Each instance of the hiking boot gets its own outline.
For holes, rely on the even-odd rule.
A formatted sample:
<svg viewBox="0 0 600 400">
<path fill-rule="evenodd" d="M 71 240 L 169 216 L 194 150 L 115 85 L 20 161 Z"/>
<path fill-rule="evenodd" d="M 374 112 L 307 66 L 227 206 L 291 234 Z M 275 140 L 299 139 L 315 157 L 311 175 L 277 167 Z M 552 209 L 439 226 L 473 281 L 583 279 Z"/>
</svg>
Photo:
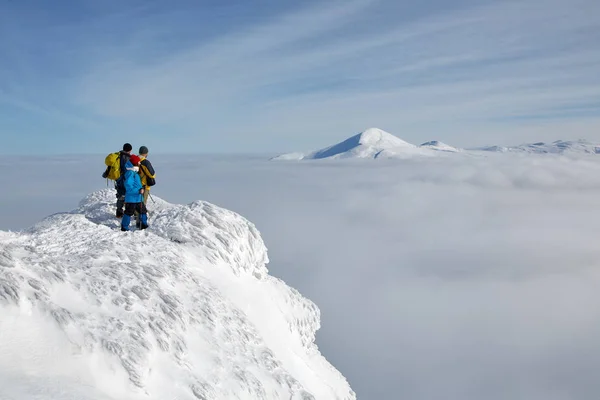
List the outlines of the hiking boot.
<svg viewBox="0 0 600 400">
<path fill-rule="evenodd" d="M 149 226 L 150 225 L 144 224 L 142 222 L 140 229 L 143 230 L 148 228 Z"/>
<path fill-rule="evenodd" d="M 121 231 L 129 231 L 129 229 L 124 228 L 126 227 L 121 226 Z"/>
<path fill-rule="evenodd" d="M 116 218 L 122 218 L 124 214 L 123 210 L 117 210 L 116 213 Z"/>
</svg>

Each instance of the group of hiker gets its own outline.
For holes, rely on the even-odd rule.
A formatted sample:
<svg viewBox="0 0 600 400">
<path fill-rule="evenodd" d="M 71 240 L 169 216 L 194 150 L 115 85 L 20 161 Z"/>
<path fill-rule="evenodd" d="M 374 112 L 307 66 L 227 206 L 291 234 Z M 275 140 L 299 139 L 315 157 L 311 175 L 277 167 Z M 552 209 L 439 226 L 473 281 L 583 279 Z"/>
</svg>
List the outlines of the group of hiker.
<svg viewBox="0 0 600 400">
<path fill-rule="evenodd" d="M 105 159 L 106 169 L 102 176 L 107 179 L 113 180 L 115 185 L 117 202 L 116 203 L 116 217 L 121 219 L 121 231 L 129 231 L 132 216 L 135 214 L 136 218 L 136 226 L 139 230 L 148 228 L 148 213 L 146 205 L 149 195 L 150 187 L 155 185 L 155 172 L 153 166 L 147 158 L 148 154 L 148 148 L 144 146 L 139 147 L 138 155 L 130 153 L 133 148 L 131 144 L 125 143 L 121 151 L 109 154 Z"/>
</svg>

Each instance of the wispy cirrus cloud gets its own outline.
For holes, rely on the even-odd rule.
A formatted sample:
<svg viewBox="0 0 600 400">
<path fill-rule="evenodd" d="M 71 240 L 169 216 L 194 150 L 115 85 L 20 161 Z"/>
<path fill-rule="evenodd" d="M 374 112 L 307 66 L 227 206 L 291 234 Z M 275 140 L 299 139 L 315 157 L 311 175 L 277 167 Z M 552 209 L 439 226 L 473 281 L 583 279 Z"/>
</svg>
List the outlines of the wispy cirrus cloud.
<svg viewBox="0 0 600 400">
<path fill-rule="evenodd" d="M 373 2 L 373 0 L 355 0 L 351 2 L 338 2 L 325 6 L 320 5 L 294 11 L 256 26 L 251 25 L 222 35 L 177 53 L 166 55 L 158 61 L 149 65 L 137 63 L 125 53 L 119 52 L 105 56 L 109 60 L 101 64 L 81 81 L 81 86 L 76 87 L 77 99 L 83 104 L 103 115 L 125 117 L 149 117 L 169 120 L 194 113 L 213 113 L 215 106 L 226 107 L 242 99 L 249 99 L 253 90 L 274 82 L 272 74 L 282 72 L 289 78 L 293 71 L 283 72 L 290 57 L 277 55 L 296 42 L 316 37 L 353 21 L 357 13 Z M 308 68 L 297 65 L 295 70 Z"/>
<path fill-rule="evenodd" d="M 168 151 L 171 145 L 198 144 L 215 151 L 253 151 L 319 147 L 370 126 L 379 126 L 414 142 L 435 138 L 462 145 L 522 141 L 534 133 L 534 121 L 542 125 L 552 120 L 559 125 L 581 125 L 581 109 L 586 109 L 586 127 L 559 135 L 564 139 L 574 135 L 595 139 L 593 130 L 600 125 L 600 78 L 596 72 L 600 54 L 600 5 L 593 0 L 577 0 L 568 4 L 561 0 L 488 1 L 475 4 L 465 1 L 452 5 L 429 0 L 409 11 L 391 0 L 356 0 L 295 4 L 264 2 L 252 8 L 234 2 L 220 7 L 203 7 L 184 1 L 171 8 L 159 1 L 125 7 L 114 4 L 106 11 L 88 19 L 85 26 L 71 21 L 55 28 L 53 36 L 69 40 L 73 47 L 60 46 L 53 64 L 64 76 L 49 81 L 31 78 L 31 72 L 15 81 L 41 82 L 41 89 L 24 83 L 22 90 L 13 90 L 10 96 L 29 92 L 34 102 L 50 104 L 57 110 L 120 132 L 168 130 L 173 140 L 162 143 Z M 550 140 L 560 133 L 555 131 L 539 140 Z M 29 65 L 28 60 L 13 65 Z M 34 95 L 46 88 L 42 97 Z M 481 132 L 475 139 L 472 131 Z"/>
</svg>

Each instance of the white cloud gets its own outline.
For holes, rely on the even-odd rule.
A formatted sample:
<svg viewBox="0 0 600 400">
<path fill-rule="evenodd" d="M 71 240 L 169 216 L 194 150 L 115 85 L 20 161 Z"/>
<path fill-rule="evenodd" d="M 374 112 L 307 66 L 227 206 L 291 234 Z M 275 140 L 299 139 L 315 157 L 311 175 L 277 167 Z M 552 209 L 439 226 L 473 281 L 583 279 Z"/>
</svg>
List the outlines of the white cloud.
<svg viewBox="0 0 600 400">
<path fill-rule="evenodd" d="M 256 159 L 176 157 L 152 157 L 160 176 L 154 193 L 172 202 L 185 203 L 201 198 L 241 213 L 257 225 L 269 249 L 270 271 L 315 301 L 322 311 L 322 329 L 317 333 L 321 351 L 346 375 L 359 398 L 462 399 L 468 398 L 593 399 L 600 389 L 596 374 L 600 353 L 600 300 L 597 288 L 600 283 L 597 237 L 600 224 L 600 158 L 491 155 L 486 158 L 449 157 L 441 159 L 275 163 Z M 97 169 L 86 159 L 65 162 L 31 159 L 0 177 L 0 186 L 12 188 L 2 199 L 0 229 L 28 224 L 54 212 L 68 210 L 88 192 L 103 185 Z M 72 170 L 72 179 L 66 180 L 57 171 Z M 14 220 L 15 209 L 28 210 Z M 26 180 L 32 185 L 15 185 Z"/>
</svg>

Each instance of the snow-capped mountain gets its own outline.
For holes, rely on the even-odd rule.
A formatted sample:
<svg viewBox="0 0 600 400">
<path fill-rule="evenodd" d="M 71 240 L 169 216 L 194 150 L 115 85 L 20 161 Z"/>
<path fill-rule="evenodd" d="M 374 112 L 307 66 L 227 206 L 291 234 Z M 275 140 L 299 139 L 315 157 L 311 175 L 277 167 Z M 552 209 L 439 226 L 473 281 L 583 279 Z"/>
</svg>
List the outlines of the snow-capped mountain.
<svg viewBox="0 0 600 400">
<path fill-rule="evenodd" d="M 339 143 L 307 154 L 299 153 L 289 153 L 278 156 L 272 159 L 275 160 L 330 159 L 353 158 L 378 158 L 399 157 L 409 155 L 433 155 L 434 153 L 429 148 L 421 148 L 413 144 L 407 142 L 383 130 L 376 128 L 370 128 Z"/>
<path fill-rule="evenodd" d="M 427 148 L 432 150 L 448 152 L 458 152 L 462 151 L 458 148 L 449 145 L 439 141 L 434 140 L 434 141 L 425 142 L 418 147 L 425 148 Z"/>
<path fill-rule="evenodd" d="M 256 227 L 239 215 L 206 202 L 197 201 L 187 205 L 170 204 L 155 196 L 150 211 L 150 230 L 121 233 L 114 215 L 114 190 L 103 190 L 89 194 L 73 212 L 54 214 L 22 233 L 0 232 L 0 399 L 83 399 L 88 400 L 185 399 L 356 399 L 355 395 L 345 379 L 319 352 L 314 342 L 321 318 L 317 306 L 280 280 L 269 275 L 267 250 Z"/>
<path fill-rule="evenodd" d="M 549 143 L 540 142 L 507 147 L 503 146 L 491 146 L 475 148 L 473 150 L 496 152 L 510 152 L 523 153 L 546 154 L 600 154 L 600 145 L 592 143 L 586 140 L 581 139 L 574 141 L 566 141 L 560 140 Z"/>
<path fill-rule="evenodd" d="M 283 154 L 272 158 L 272 160 L 305 160 L 359 158 L 364 159 L 387 158 L 408 158 L 416 156 L 438 156 L 444 153 L 458 153 L 474 155 L 483 152 L 512 153 L 551 154 L 600 154 L 600 144 L 595 144 L 586 140 L 568 141 L 559 140 L 551 143 L 545 143 L 541 142 L 507 147 L 498 145 L 464 149 L 458 148 L 436 140 L 423 143 L 418 146 L 405 141 L 387 132 L 377 128 L 370 128 L 339 143 L 307 154 L 298 152 Z"/>
</svg>

